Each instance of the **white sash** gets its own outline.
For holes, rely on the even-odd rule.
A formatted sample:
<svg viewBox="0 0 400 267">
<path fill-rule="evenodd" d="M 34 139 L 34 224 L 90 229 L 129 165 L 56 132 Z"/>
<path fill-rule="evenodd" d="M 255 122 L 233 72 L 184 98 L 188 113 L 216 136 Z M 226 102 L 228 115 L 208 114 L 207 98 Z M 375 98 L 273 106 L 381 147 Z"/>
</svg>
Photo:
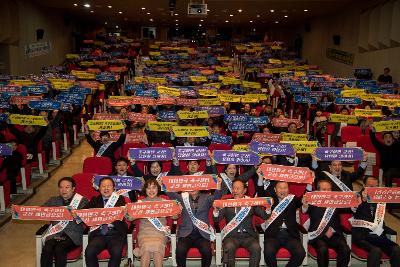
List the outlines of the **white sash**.
<svg viewBox="0 0 400 267">
<path fill-rule="evenodd" d="M 164 226 L 158 218 L 148 218 L 148 219 L 157 230 L 164 232 L 167 237 L 171 238 L 171 232 L 168 226 Z"/>
<path fill-rule="evenodd" d="M 101 157 L 102 155 L 105 151 L 112 143 L 113 142 L 108 142 L 110 143 L 104 144 L 102 145 L 98 151 L 96 155 L 96 157 Z"/>
<path fill-rule="evenodd" d="M 321 234 L 324 230 L 330 221 L 334 213 L 336 208 L 326 208 L 326 209 L 318 227 L 315 231 L 311 232 L 308 232 L 308 239 L 311 240 L 315 239 L 316 238 L 321 235 Z"/>
<path fill-rule="evenodd" d="M 239 226 L 240 224 L 246 217 L 250 211 L 251 209 L 251 207 L 242 207 L 238 213 L 235 216 L 221 231 L 221 236 L 222 240 L 233 230 Z"/>
<path fill-rule="evenodd" d="M 183 203 L 188 213 L 190 218 L 195 226 L 200 230 L 210 235 L 210 240 L 213 241 L 215 240 L 215 235 L 214 230 L 211 226 L 195 217 L 191 208 L 189 198 L 189 194 L 188 192 L 184 192 L 181 194 L 183 201 Z"/>
<path fill-rule="evenodd" d="M 45 234 L 42 238 L 43 245 L 47 238 L 58 233 L 62 232 L 66 227 L 70 221 L 61 221 L 56 224 L 52 226 L 51 224 L 47 229 Z M 77 193 L 75 193 L 75 194 L 69 205 L 72 209 L 77 209 L 83 197 L 83 196 Z"/>
<path fill-rule="evenodd" d="M 350 192 L 351 190 L 346 186 L 348 185 L 346 185 L 336 177 L 330 173 L 326 171 L 322 171 L 341 189 L 341 190 L 345 192 Z"/>
<path fill-rule="evenodd" d="M 164 176 L 167 176 L 168 172 L 161 172 L 156 178 L 157 181 L 159 182 L 163 181 L 160 179 Z"/>
<path fill-rule="evenodd" d="M 226 173 L 222 172 L 221 174 L 220 172 L 220 176 L 224 182 L 228 189 L 231 194 L 232 192 L 232 180 L 228 177 Z"/>
<path fill-rule="evenodd" d="M 288 194 L 283 200 L 279 202 L 275 208 L 273 210 L 270 217 L 264 222 L 261 226 L 264 231 L 273 223 L 276 218 L 280 216 L 285 209 L 286 209 L 293 199 L 294 199 L 295 195 Z"/>
<path fill-rule="evenodd" d="M 192 175 L 203 175 L 204 172 L 202 171 L 198 171 L 200 172 L 193 173 Z"/>
<path fill-rule="evenodd" d="M 119 198 L 119 195 L 115 192 L 112 193 L 112 194 L 105 205 L 104 204 L 104 208 L 110 208 L 114 207 Z M 92 232 L 98 229 L 99 227 L 100 229 L 100 225 L 96 225 L 98 226 L 94 226 L 90 227 L 90 232 Z"/>
<path fill-rule="evenodd" d="M 368 221 L 358 219 L 350 218 L 349 221 L 351 223 L 352 227 L 358 227 L 365 228 L 369 229 L 373 233 L 379 236 L 384 232 L 383 225 L 384 219 L 386 204 L 384 203 L 377 203 L 377 208 L 375 212 L 374 222 L 373 223 Z"/>
</svg>

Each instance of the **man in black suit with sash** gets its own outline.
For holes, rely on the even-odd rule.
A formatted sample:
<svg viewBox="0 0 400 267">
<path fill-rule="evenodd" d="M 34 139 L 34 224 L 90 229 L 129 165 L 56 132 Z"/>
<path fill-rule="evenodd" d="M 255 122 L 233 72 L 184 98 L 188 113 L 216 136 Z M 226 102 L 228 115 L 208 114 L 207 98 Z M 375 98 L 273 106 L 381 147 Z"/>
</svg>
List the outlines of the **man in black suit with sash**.
<svg viewBox="0 0 400 267">
<path fill-rule="evenodd" d="M 285 248 L 289 251 L 291 256 L 289 261 L 286 266 L 289 267 L 297 267 L 301 265 L 306 255 L 305 251 L 302 245 L 296 219 L 296 212 L 302 205 L 301 200 L 296 196 L 289 194 L 289 186 L 287 182 L 279 181 L 275 183 L 275 189 L 276 195 L 274 195 L 271 215 L 263 226 L 264 232 L 264 256 L 267 267 L 276 267 L 277 263 L 276 254 L 281 247 Z M 265 196 L 260 194 L 259 196 Z"/>
<path fill-rule="evenodd" d="M 254 214 L 264 219 L 269 218 L 267 212 L 260 207 L 245 207 L 243 208 L 226 208 L 220 209 L 214 208 L 213 216 L 215 221 L 218 222 L 224 218 L 228 224 L 221 230 L 221 234 L 223 241 L 223 252 L 224 250 L 223 262 L 229 267 L 235 266 L 235 254 L 237 249 L 241 247 L 245 248 L 250 254 L 249 267 L 256 267 L 260 265 L 261 249 L 258 240 L 258 235 L 253 228 L 252 222 Z M 234 180 L 232 186 L 233 199 L 240 199 L 245 197 L 246 190 L 246 186 L 244 182 L 240 180 Z M 238 225 L 232 228 L 227 226 L 236 219 L 236 216 L 244 218 L 242 221 L 238 221 Z M 233 230 L 224 232 L 225 229 L 231 228 Z M 245 208 L 249 208 L 246 213 Z"/>
<path fill-rule="evenodd" d="M 335 250 L 337 254 L 337 260 L 336 258 L 337 267 L 347 267 L 350 259 L 350 255 L 351 251 L 347 244 L 342 231 L 338 210 L 334 208 L 326 208 L 309 205 L 305 199 L 303 199 L 302 211 L 309 214 L 310 220 L 310 225 L 308 231 L 308 236 L 309 242 L 315 249 L 317 253 L 317 262 L 319 267 L 329 267 L 329 253 L 328 249 L 331 248 Z M 320 180 L 317 184 L 317 190 L 322 191 L 332 191 L 332 183 L 328 180 Z"/>
<path fill-rule="evenodd" d="M 127 230 L 128 232 L 127 225 L 124 221 L 120 221 L 116 220 L 110 224 L 104 224 L 97 227 L 91 227 L 89 237 L 89 243 L 85 252 L 85 259 L 87 267 L 98 267 L 99 265 L 97 257 L 98 254 L 106 248 L 110 254 L 110 259 L 108 263 L 108 267 L 116 267 L 120 266 L 122 255 L 123 246 L 126 244 Z M 99 187 L 100 195 L 92 198 L 89 203 L 85 207 L 86 209 L 93 208 L 108 208 L 122 206 L 126 205 L 123 197 L 117 195 L 114 191 L 115 185 L 113 180 L 109 177 L 103 177 L 99 183 Z"/>
<path fill-rule="evenodd" d="M 392 267 L 400 267 L 400 248 L 398 244 L 387 238 L 386 234 L 393 232 L 394 231 L 384 225 L 385 203 L 371 203 L 367 202 L 367 197 L 366 193 L 363 189 L 361 195 L 360 204 L 357 209 L 351 222 L 352 224 L 352 240 L 354 244 L 368 252 L 367 266 L 370 267 L 380 266 L 381 259 L 383 251 L 390 259 L 390 263 Z M 374 177 L 367 177 L 364 181 L 364 187 L 378 187 L 379 181 Z"/>
</svg>

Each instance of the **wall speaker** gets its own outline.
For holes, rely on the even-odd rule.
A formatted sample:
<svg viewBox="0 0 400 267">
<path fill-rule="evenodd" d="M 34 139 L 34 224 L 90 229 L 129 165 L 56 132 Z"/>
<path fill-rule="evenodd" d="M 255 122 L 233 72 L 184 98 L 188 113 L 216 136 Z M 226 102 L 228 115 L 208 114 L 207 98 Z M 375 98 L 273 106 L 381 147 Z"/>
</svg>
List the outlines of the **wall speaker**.
<svg viewBox="0 0 400 267">
<path fill-rule="evenodd" d="M 36 32 L 36 40 L 38 41 L 43 39 L 44 35 L 44 30 L 42 29 L 37 29 Z"/>
<path fill-rule="evenodd" d="M 337 46 L 339 46 L 341 42 L 341 36 L 339 35 L 334 35 L 332 36 L 333 42 L 333 44 Z"/>
</svg>

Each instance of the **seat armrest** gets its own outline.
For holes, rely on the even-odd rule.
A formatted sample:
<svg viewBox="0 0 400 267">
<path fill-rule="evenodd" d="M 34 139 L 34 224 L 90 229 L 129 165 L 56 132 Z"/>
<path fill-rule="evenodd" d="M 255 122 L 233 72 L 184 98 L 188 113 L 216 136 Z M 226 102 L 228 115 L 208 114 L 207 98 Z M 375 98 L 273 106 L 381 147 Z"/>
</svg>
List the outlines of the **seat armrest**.
<svg viewBox="0 0 400 267">
<path fill-rule="evenodd" d="M 48 228 L 50 224 L 46 224 L 44 225 L 37 230 L 36 233 L 37 236 L 42 236 L 44 233 Z"/>
<path fill-rule="evenodd" d="M 396 231 L 393 229 L 387 226 L 385 226 L 385 227 L 384 231 L 385 229 L 385 234 L 390 235 L 397 235 L 397 231 Z"/>
</svg>

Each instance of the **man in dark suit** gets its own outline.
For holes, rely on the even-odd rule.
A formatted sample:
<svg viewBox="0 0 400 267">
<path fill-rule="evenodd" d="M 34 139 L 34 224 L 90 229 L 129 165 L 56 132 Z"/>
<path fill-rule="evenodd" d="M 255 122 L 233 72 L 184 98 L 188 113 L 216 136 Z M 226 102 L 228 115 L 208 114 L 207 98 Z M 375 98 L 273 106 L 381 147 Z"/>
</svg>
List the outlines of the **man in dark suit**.
<svg viewBox="0 0 400 267">
<path fill-rule="evenodd" d="M 312 168 L 315 172 L 315 178 L 316 176 L 315 183 L 321 180 L 328 180 L 332 182 L 332 191 L 352 191 L 353 189 L 352 183 L 363 176 L 365 171 L 367 167 L 367 155 L 368 154 L 364 153 L 364 159 L 360 164 L 356 172 L 351 173 L 343 170 L 342 163 L 343 162 L 335 160 L 330 162 L 329 166 L 329 171 L 322 171 L 317 161 L 315 154 L 312 155 L 313 159 L 312 164 Z M 348 188 L 345 190 L 341 189 L 338 185 L 332 178 L 332 176 L 342 182 Z"/>
<path fill-rule="evenodd" d="M 201 255 L 201 267 L 208 267 L 211 265 L 212 255 L 211 242 L 209 241 L 215 237 L 207 232 L 210 228 L 205 231 L 199 228 L 194 224 L 193 220 L 189 214 L 189 210 L 185 203 L 189 203 L 191 212 L 197 220 L 199 220 L 207 225 L 210 225 L 208 216 L 214 200 L 221 199 L 221 194 L 220 190 L 216 190 L 212 195 L 207 192 L 194 191 L 190 192 L 184 192 L 180 194 L 173 192 L 166 192 L 167 196 L 180 202 L 184 207 L 182 211 L 182 222 L 179 227 L 178 234 L 178 239 L 176 251 L 176 259 L 178 267 L 186 267 L 186 260 L 187 254 L 190 248 L 197 248 Z M 222 185 L 220 180 L 218 183 L 218 189 Z"/>
<path fill-rule="evenodd" d="M 309 243 L 314 247 L 317 253 L 317 262 L 319 267 L 329 267 L 329 253 L 328 249 L 331 248 L 335 250 L 337 254 L 336 262 L 338 267 L 347 267 L 350 259 L 350 255 L 351 251 L 347 244 L 342 231 L 338 210 L 334 208 L 325 208 L 314 206 L 309 206 L 306 200 L 303 199 L 302 211 L 309 214 L 310 218 L 310 226 L 308 232 Z M 317 190 L 322 191 L 332 191 L 332 183 L 328 180 L 320 180 L 317 184 Z"/>
<path fill-rule="evenodd" d="M 53 267 L 53 257 L 55 260 L 55 267 L 67 266 L 67 253 L 82 244 L 83 227 L 74 221 L 67 222 L 65 227 L 62 222 L 56 221 L 51 223 L 45 234 L 45 242 L 42 249 L 41 260 L 41 267 Z M 58 182 L 59 196 L 51 197 L 43 206 L 48 207 L 53 206 L 70 206 L 74 209 L 80 209 L 88 203 L 88 200 L 75 192 L 76 183 L 71 177 L 63 177 Z M 51 228 L 58 224 L 64 228 L 51 235 Z"/>
<path fill-rule="evenodd" d="M 223 261 L 226 266 L 230 267 L 235 266 L 235 255 L 236 251 L 239 247 L 243 247 L 250 253 L 249 266 L 254 267 L 259 266 L 261 255 L 261 248 L 258 241 L 258 235 L 253 228 L 252 222 L 254 214 L 264 219 L 269 218 L 267 212 L 260 207 L 250 207 L 249 211 L 241 222 L 232 230 L 226 234 L 225 239 L 223 236 L 223 248 L 224 252 Z M 225 219 L 228 223 L 232 221 L 238 213 L 243 211 L 244 208 L 226 208 L 220 209 L 214 208 L 213 216 L 216 222 Z M 245 183 L 240 180 L 234 180 L 232 187 L 232 191 L 234 199 L 240 199 L 244 198 L 247 189 Z"/>
<path fill-rule="evenodd" d="M 110 259 L 108 263 L 108 267 L 115 267 L 120 266 L 122 255 L 123 246 L 126 244 L 127 228 L 127 224 L 123 221 L 115 221 L 110 224 L 104 224 L 89 234 L 89 243 L 85 252 L 85 259 L 87 267 L 98 267 L 99 265 L 97 257 L 98 254 L 106 248 L 110 254 Z M 91 208 L 102 208 L 106 206 L 112 207 L 125 206 L 125 201 L 122 196 L 117 196 L 117 200 L 112 203 L 112 202 L 116 197 L 114 191 L 115 185 L 113 180 L 109 177 L 103 177 L 99 183 L 99 187 L 100 195 L 92 198 L 89 203 L 85 207 L 86 209 Z"/>
<path fill-rule="evenodd" d="M 293 195 L 289 195 L 289 186 L 287 182 L 279 181 L 275 184 L 275 190 L 276 194 L 273 198 L 273 203 L 271 216 L 267 221 L 265 225 L 266 227 L 264 235 L 264 256 L 267 267 L 276 267 L 277 263 L 276 254 L 281 247 L 285 248 L 289 251 L 291 256 L 289 261 L 285 267 L 296 267 L 301 265 L 306 255 L 306 254 L 302 245 L 296 219 L 296 212 L 302 205 L 301 199 Z"/>
<path fill-rule="evenodd" d="M 116 160 L 116 163 L 114 167 L 114 172 L 111 174 L 109 175 L 122 176 L 135 176 L 133 173 L 128 170 L 129 162 L 128 160 L 122 157 L 121 157 Z M 132 203 L 133 202 L 137 202 L 137 192 L 134 190 L 132 190 L 128 192 L 128 196 Z"/>
<path fill-rule="evenodd" d="M 126 136 L 124 128 L 119 138 L 115 143 L 110 140 L 110 136 L 109 132 L 105 131 L 100 132 L 100 140 L 95 141 L 91 136 L 88 130 L 85 135 L 88 143 L 89 143 L 94 150 L 96 154 L 96 157 L 106 157 L 110 158 L 113 164 L 115 164 L 115 160 L 114 153 L 118 148 L 124 144 Z"/>
<path fill-rule="evenodd" d="M 373 227 L 368 227 L 354 226 L 354 222 L 352 229 L 352 240 L 354 244 L 368 252 L 367 266 L 370 267 L 380 266 L 381 259 L 383 251 L 389 257 L 391 266 L 396 267 L 400 267 L 400 249 L 399 245 L 387 238 L 386 234 L 393 232 L 390 228 L 386 227 L 383 221 L 384 220 L 384 214 L 385 206 L 384 204 L 370 203 L 367 202 L 367 196 L 364 190 L 362 192 L 362 197 L 359 205 L 354 215 L 354 221 L 360 222 L 365 221 L 367 226 L 369 224 Z M 364 187 L 378 187 L 379 181 L 374 177 L 367 177 L 364 181 Z M 375 225 L 375 218 L 377 213 L 377 209 L 383 209 L 383 216 L 380 218 L 376 218 L 382 220 L 381 227 L 377 222 Z"/>
</svg>

